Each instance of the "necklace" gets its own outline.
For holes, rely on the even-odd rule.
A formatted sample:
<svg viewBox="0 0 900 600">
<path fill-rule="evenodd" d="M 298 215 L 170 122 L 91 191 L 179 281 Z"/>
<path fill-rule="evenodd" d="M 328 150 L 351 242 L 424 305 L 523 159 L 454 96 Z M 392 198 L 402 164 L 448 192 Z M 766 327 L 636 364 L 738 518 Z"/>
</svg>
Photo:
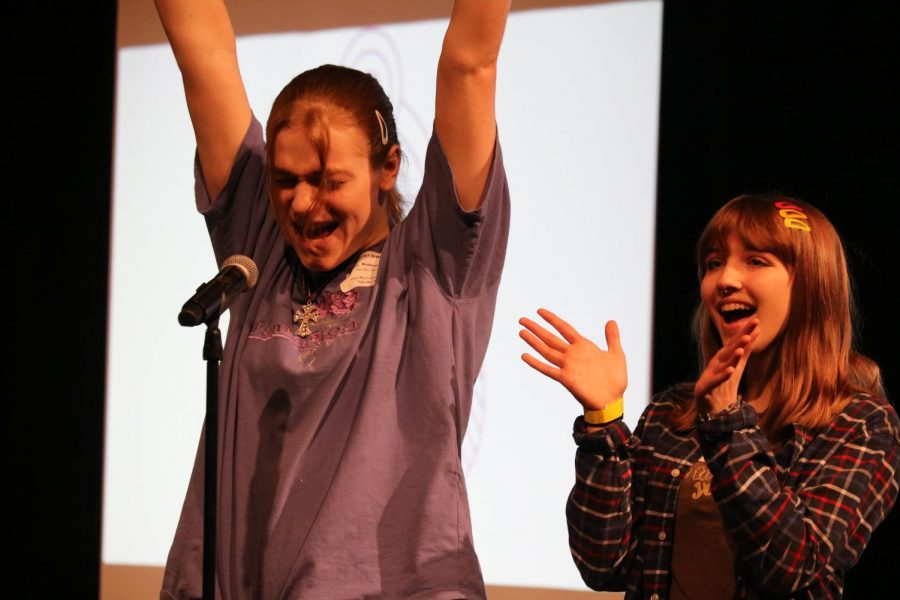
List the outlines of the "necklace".
<svg viewBox="0 0 900 600">
<path fill-rule="evenodd" d="M 302 338 L 308 337 L 312 332 L 310 327 L 310 323 L 317 323 L 318 319 L 318 308 L 314 300 L 315 298 L 310 286 L 307 285 L 306 276 L 302 269 L 299 274 L 299 279 L 301 287 L 301 295 L 306 295 L 306 302 L 297 309 L 293 315 L 293 323 L 299 324 L 298 328 L 295 330 L 295 334 Z"/>
</svg>

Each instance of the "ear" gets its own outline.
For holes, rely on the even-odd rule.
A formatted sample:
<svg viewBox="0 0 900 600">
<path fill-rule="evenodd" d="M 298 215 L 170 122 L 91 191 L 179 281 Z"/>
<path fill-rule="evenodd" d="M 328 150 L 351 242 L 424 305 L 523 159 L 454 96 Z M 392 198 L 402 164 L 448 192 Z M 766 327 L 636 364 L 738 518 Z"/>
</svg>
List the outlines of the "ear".
<svg viewBox="0 0 900 600">
<path fill-rule="evenodd" d="M 389 151 L 381 170 L 381 180 L 379 185 L 380 191 L 391 191 L 395 186 L 400 166 L 401 158 L 399 145 L 394 144 Z"/>
</svg>

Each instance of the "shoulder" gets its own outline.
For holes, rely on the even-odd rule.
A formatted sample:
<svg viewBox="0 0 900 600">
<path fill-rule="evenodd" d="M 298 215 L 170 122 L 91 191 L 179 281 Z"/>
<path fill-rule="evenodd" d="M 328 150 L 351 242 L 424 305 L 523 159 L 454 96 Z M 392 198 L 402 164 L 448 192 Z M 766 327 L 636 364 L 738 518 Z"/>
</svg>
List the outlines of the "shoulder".
<svg viewBox="0 0 900 600">
<path fill-rule="evenodd" d="M 443 178 L 455 185 L 454 176 L 443 143 L 433 126 L 432 131 L 426 147 L 424 170 L 426 179 L 439 179 Z M 492 186 L 497 188 L 500 181 L 505 182 L 506 178 L 506 173 L 500 141 L 499 129 L 496 134 L 488 173 L 483 194 L 487 195 L 491 190 Z"/>
<path fill-rule="evenodd" d="M 251 114 L 251 118 L 240 144 L 236 152 L 223 190 L 218 191 L 220 196 L 224 190 L 235 188 L 239 180 L 250 177 L 258 178 L 265 174 L 266 150 L 262 125 L 255 115 Z M 206 195 L 206 179 L 198 152 L 195 156 L 195 176 L 198 187 L 196 191 L 201 195 Z"/>
<path fill-rule="evenodd" d="M 679 409 L 692 400 L 693 383 L 680 383 L 671 386 L 655 394 L 648 405 L 645 414 L 657 416 L 667 415 L 673 411 Z"/>
<path fill-rule="evenodd" d="M 834 423 L 835 427 L 852 431 L 857 436 L 865 437 L 884 436 L 892 438 L 900 445 L 900 419 L 894 406 L 885 399 L 864 394 L 854 395 L 836 418 Z"/>
<path fill-rule="evenodd" d="M 249 154 L 260 157 L 261 162 L 265 162 L 266 158 L 266 150 L 265 133 L 263 125 L 258 119 L 255 114 L 251 114 L 251 118 L 235 157 L 235 163 L 239 162 L 243 155 Z"/>
<path fill-rule="evenodd" d="M 446 158 L 445 147 L 433 123 L 427 147 L 427 152 L 437 153 L 441 158 Z M 494 163 L 502 165 L 502 157 L 499 126 L 495 123 L 494 126 L 495 133 L 493 145 L 493 155 L 492 159 Z"/>
</svg>

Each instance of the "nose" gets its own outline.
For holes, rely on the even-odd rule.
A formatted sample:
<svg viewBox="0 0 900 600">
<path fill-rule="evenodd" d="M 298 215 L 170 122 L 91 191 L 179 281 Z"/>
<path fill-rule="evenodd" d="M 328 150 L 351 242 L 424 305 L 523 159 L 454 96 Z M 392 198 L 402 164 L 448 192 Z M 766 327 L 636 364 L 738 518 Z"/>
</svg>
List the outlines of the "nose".
<svg viewBox="0 0 900 600">
<path fill-rule="evenodd" d="M 735 291 L 741 289 L 742 285 L 739 270 L 726 262 L 719 271 L 716 284 L 719 295 L 724 296 L 729 295 Z"/>
<path fill-rule="evenodd" d="M 307 183 L 309 182 L 301 181 L 293 188 L 289 206 L 292 217 L 304 217 L 309 214 L 317 202 L 318 192 L 318 188 Z"/>
</svg>

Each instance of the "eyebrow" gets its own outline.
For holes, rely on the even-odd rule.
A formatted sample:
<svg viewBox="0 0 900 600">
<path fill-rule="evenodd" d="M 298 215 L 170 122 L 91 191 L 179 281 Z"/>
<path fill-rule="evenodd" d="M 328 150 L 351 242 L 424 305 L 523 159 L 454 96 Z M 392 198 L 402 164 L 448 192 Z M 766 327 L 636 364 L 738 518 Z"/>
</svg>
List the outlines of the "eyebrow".
<svg viewBox="0 0 900 600">
<path fill-rule="evenodd" d="M 325 173 L 326 177 L 332 177 L 340 175 L 347 176 L 351 176 L 354 174 L 350 171 L 345 169 L 338 169 L 326 168 Z"/>
<path fill-rule="evenodd" d="M 310 171 L 301 175 L 283 167 L 273 166 L 272 171 L 275 176 L 285 176 L 302 178 L 303 177 L 314 174 L 323 174 L 322 170 L 316 170 Z M 345 176 L 351 176 L 353 175 L 352 171 L 344 169 L 338 169 L 326 168 L 324 174 L 327 178 L 331 178 L 342 175 Z"/>
<path fill-rule="evenodd" d="M 291 171 L 286 169 L 277 167 L 273 167 L 272 170 L 273 175 L 280 176 L 285 176 L 296 177 L 297 175 Z"/>
</svg>

